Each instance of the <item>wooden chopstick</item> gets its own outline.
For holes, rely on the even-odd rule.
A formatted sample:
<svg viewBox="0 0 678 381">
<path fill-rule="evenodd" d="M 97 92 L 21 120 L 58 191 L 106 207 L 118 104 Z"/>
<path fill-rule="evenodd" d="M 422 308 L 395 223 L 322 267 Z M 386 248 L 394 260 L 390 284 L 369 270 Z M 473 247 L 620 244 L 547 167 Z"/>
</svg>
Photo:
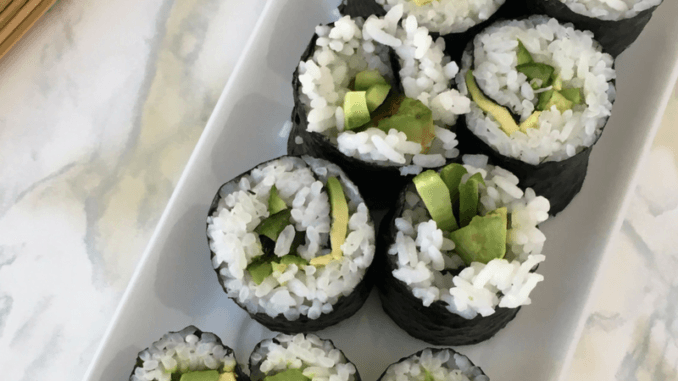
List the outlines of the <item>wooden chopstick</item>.
<svg viewBox="0 0 678 381">
<path fill-rule="evenodd" d="M 29 0 L 11 0 L 7 7 L 0 13 L 0 30 L 2 30 L 9 21 L 13 19 L 13 18 L 25 4 Z"/>
<path fill-rule="evenodd" d="M 12 0 L 0 0 L 0 12 L 5 9 L 8 4 L 12 2 Z"/>
<path fill-rule="evenodd" d="M 14 16 L 4 26 L 0 27 L 0 41 L 4 41 L 23 21 L 25 19 L 32 13 L 34 9 L 40 5 L 44 0 L 28 0 Z"/>
<path fill-rule="evenodd" d="M 27 32 L 44 13 L 48 11 L 57 0 L 29 0 L 29 1 L 13 19 L 0 31 L 0 54 L 0 58 Z M 37 4 L 31 8 L 31 11 L 24 15 L 24 9 L 28 7 L 28 5 L 35 1 Z M 9 25 L 16 25 L 10 29 Z M 15 22 L 19 17 L 21 17 L 19 21 Z"/>
</svg>

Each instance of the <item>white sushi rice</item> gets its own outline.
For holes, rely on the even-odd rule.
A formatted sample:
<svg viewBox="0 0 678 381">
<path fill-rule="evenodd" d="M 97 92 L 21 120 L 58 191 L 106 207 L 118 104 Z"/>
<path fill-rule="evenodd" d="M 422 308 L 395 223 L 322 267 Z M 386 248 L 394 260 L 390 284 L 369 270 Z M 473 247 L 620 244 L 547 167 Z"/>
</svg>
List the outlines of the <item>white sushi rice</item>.
<svg viewBox="0 0 678 381">
<path fill-rule="evenodd" d="M 427 4 L 421 6 L 410 0 L 376 0 L 377 3 L 383 6 L 387 10 L 391 10 L 394 6 L 403 5 L 405 15 L 416 17 L 419 24 L 428 28 L 430 31 L 442 34 L 457 33 L 465 32 L 470 28 L 492 16 L 506 0 L 434 0 Z"/>
<path fill-rule="evenodd" d="M 195 327 L 189 326 L 181 331 L 166 334 L 160 339 L 139 354 L 140 358 L 143 362 L 142 366 L 136 368 L 130 380 L 135 381 L 170 381 L 173 372 L 185 373 L 191 371 L 215 370 L 226 372 L 232 372 L 236 365 L 236 361 L 232 353 L 228 354 L 228 350 L 218 343 L 218 337 L 212 333 L 204 332 L 199 338 Z"/>
<path fill-rule="evenodd" d="M 646 10 L 661 4 L 662 0 L 559 0 L 568 6 L 573 12 L 602 20 L 619 20 L 633 17 Z"/>
<path fill-rule="evenodd" d="M 463 183 L 473 174 L 479 173 L 483 176 L 486 186 L 480 186 L 479 210 L 482 215 L 501 207 L 506 207 L 510 216 L 510 227 L 507 233 L 507 251 L 504 259 L 495 259 L 486 264 L 474 262 L 455 276 L 449 273 L 443 274 L 442 270 L 460 268 L 464 266 L 462 259 L 454 253 L 454 242 L 447 238 L 431 218 L 421 198 L 412 186 L 406 197 L 406 206 L 402 216 L 395 219 L 397 233 L 395 243 L 388 249 L 388 254 L 396 256 L 397 267 L 393 272 L 394 277 L 406 283 L 411 289 L 414 296 L 422 300 L 423 306 L 429 306 L 436 301 L 442 301 L 448 310 L 470 320 L 478 315 L 488 316 L 494 313 L 496 307 L 514 308 L 530 304 L 529 294 L 544 276 L 529 271 L 546 258 L 541 253 L 545 240 L 544 234 L 536 226 L 547 219 L 550 206 L 549 201 L 528 188 L 523 192 L 517 185 L 519 181 L 515 175 L 499 167 L 488 165 L 486 155 L 465 155 L 462 162 L 469 173 L 462 178 Z"/>
<path fill-rule="evenodd" d="M 468 127 L 474 134 L 502 154 L 535 165 L 545 161 L 559 161 L 569 158 L 595 143 L 611 113 L 612 105 L 616 95 L 612 81 L 616 76 L 611 55 L 604 53 L 591 32 L 575 30 L 571 24 L 560 25 L 556 20 L 541 16 L 533 16 L 525 20 L 501 22 L 493 25 L 474 38 L 473 56 L 467 50 L 462 60 L 462 69 L 457 78 L 461 93 L 468 94 L 464 77 L 469 67 L 474 66 L 474 76 L 478 85 L 487 96 L 495 102 L 510 109 L 523 122 L 534 112 L 539 98 L 538 92 L 532 89 L 526 76 L 516 70 L 517 62 L 518 40 L 523 43 L 535 61 L 553 66 L 563 81 L 563 88 L 582 88 L 586 102 L 562 113 L 554 107 L 541 113 L 538 128 L 529 128 L 526 133 L 518 131 L 509 136 L 502 130 L 494 117 L 482 111 L 474 102 L 471 106 L 471 112 L 466 116 Z"/>
<path fill-rule="evenodd" d="M 252 380 L 258 381 L 267 376 L 273 375 L 288 369 L 300 369 L 304 375 L 314 381 L 352 381 L 356 379 L 356 367 L 347 360 L 340 350 L 335 348 L 329 340 L 323 340 L 312 334 L 304 334 L 290 335 L 280 334 L 273 339 L 265 340 L 255 349 L 250 358 L 250 363 L 253 367 Z"/>
<path fill-rule="evenodd" d="M 403 360 L 388 367 L 381 381 L 425 381 L 426 373 L 425 371 L 429 372 L 435 381 L 490 381 L 489 377 L 483 374 L 481 369 L 473 365 L 469 359 L 465 356 L 448 349 L 434 350 L 429 348 L 422 351 L 420 355 L 413 355 Z"/>
<path fill-rule="evenodd" d="M 426 28 L 420 26 L 414 16 L 402 20 L 403 5 L 393 7 L 383 18 L 372 16 L 365 21 L 344 16 L 332 26 L 317 26 L 316 48 L 312 58 L 299 64 L 299 80 L 301 84 L 301 100 L 306 106 L 308 124 L 307 131 L 323 133 L 336 143 L 340 151 L 346 155 L 383 165 L 399 166 L 416 165 L 420 167 L 436 167 L 446 159 L 458 156 L 456 135 L 445 127 L 455 124 L 458 115 L 466 113 L 470 110 L 470 100 L 450 87 L 450 82 L 458 72 L 458 66 L 443 54 L 445 41 L 441 38 L 434 42 Z M 344 131 L 343 101 L 351 80 L 360 72 L 366 70 L 377 70 L 387 78 L 393 80 L 395 75 L 399 75 L 406 96 L 420 101 L 432 110 L 437 135 L 427 155 L 423 155 L 421 145 L 407 140 L 405 133 L 392 130 L 386 133 L 376 128 L 370 128 L 362 132 Z M 392 73 L 388 56 L 389 48 L 393 48 L 399 59 L 401 69 L 399 73 Z"/>
<path fill-rule="evenodd" d="M 213 265 L 219 272 L 229 297 L 234 298 L 252 314 L 263 312 L 272 317 L 282 314 L 289 320 L 296 320 L 302 314 L 313 320 L 333 310 L 333 306 L 341 296 L 349 295 L 364 276 L 373 259 L 375 234 L 366 205 L 360 201 L 357 189 L 347 179 L 336 165 L 315 159 L 286 157 L 257 167 L 235 184 L 222 188 L 218 208 L 208 219 L 207 231 L 210 247 L 214 254 Z M 313 258 L 330 253 L 329 234 L 331 225 L 329 197 L 322 184 L 328 176 L 340 177 L 348 202 L 349 212 L 348 234 L 342 247 L 343 257 L 321 267 L 289 265 L 283 273 L 275 272 L 258 286 L 252 279 L 246 269 L 253 259 L 263 254 L 258 236 L 254 231 L 261 221 L 268 217 L 268 200 L 271 188 L 275 184 L 281 198 L 292 208 L 290 221 L 298 231 L 305 232 L 305 243 L 298 248 L 300 256 L 309 261 Z M 287 226 L 276 243 L 275 254 L 281 256 L 287 254 L 294 235 L 293 226 Z M 314 172 L 322 181 L 316 180 Z"/>
</svg>

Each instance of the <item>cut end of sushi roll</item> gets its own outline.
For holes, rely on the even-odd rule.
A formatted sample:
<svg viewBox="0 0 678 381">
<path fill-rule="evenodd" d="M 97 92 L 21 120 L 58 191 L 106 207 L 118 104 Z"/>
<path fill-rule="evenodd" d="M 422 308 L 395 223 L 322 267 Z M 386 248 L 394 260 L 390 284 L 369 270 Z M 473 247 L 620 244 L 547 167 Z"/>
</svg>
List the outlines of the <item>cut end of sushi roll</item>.
<svg viewBox="0 0 678 381">
<path fill-rule="evenodd" d="M 465 356 L 449 348 L 427 348 L 412 355 L 404 358 L 388 367 L 377 381 L 490 381 L 490 378 L 484 374 L 481 368 L 476 366 Z"/>
<path fill-rule="evenodd" d="M 653 13 L 661 4 L 663 0 L 524 0 L 529 14 L 541 14 L 556 18 L 563 23 L 573 23 L 577 29 L 591 31 L 606 53 L 616 57 L 629 47 L 638 37 L 651 18 Z"/>
<path fill-rule="evenodd" d="M 505 21 L 494 24 L 476 37 L 464 56 L 461 70 L 457 78 L 462 93 L 472 98 L 471 111 L 466 117 L 467 128 L 502 155 L 536 165 L 548 161 L 561 161 L 571 157 L 591 146 L 597 141 L 610 115 L 616 95 L 613 81 L 616 77 L 613 58 L 609 54 L 605 54 L 590 32 L 576 30 L 571 26 L 559 24 L 557 20 L 539 16 L 533 16 L 524 20 Z"/>
<path fill-rule="evenodd" d="M 392 215 L 385 220 L 384 229 L 380 233 L 380 258 L 384 282 L 378 284 L 383 308 L 399 326 L 415 337 L 437 345 L 460 345 L 476 343 L 491 337 L 514 317 L 520 307 L 532 303 L 528 295 L 544 277 L 532 271 L 546 258 L 541 252 L 546 238 L 536 226 L 548 218 L 549 202 L 529 188 L 524 191 L 518 187 L 518 178 L 502 168 L 488 165 L 487 157 L 479 155 L 467 155 L 463 157 L 464 165 L 454 164 L 447 166 L 438 174 L 440 186 L 429 180 L 418 184 L 419 178 L 415 178 L 414 184 L 404 190 Z M 436 204 L 428 201 L 431 195 L 446 191 L 448 201 Z M 451 216 L 452 222 L 448 224 L 446 216 Z"/>
<path fill-rule="evenodd" d="M 575 30 L 571 24 L 560 25 L 557 20 L 541 16 L 533 16 L 526 19 L 498 22 L 479 34 L 467 48 L 458 78 L 461 92 L 472 97 L 471 111 L 457 130 L 462 153 L 476 153 L 488 155 L 493 163 L 513 172 L 519 179 L 522 188 L 530 187 L 551 202 L 550 214 L 555 215 L 564 209 L 581 189 L 585 177 L 591 150 L 600 137 L 610 115 L 616 95 L 614 81 L 616 75 L 613 58 L 603 50 L 590 32 Z"/>
<path fill-rule="evenodd" d="M 313 334 L 306 334 L 288 335 L 280 334 L 274 338 L 262 341 L 254 349 L 249 361 L 251 381 L 270 380 L 301 380 L 308 381 L 316 379 L 321 380 L 346 381 L 360 381 L 360 376 L 354 364 L 349 361 L 341 350 L 337 349 L 330 340 L 324 340 Z"/>
<path fill-rule="evenodd" d="M 130 377 L 129 381 L 245 381 L 250 379 L 242 371 L 236 360 L 232 349 L 224 345 L 215 334 L 201 331 L 193 326 L 189 326 L 178 332 L 170 332 L 144 350 L 140 352 L 135 366 Z"/>
<path fill-rule="evenodd" d="M 402 182 L 401 177 L 419 173 L 425 168 L 440 167 L 458 156 L 456 134 L 449 129 L 457 122 L 457 116 L 469 111 L 470 100 L 451 87 L 459 66 L 444 55 L 444 40 L 440 38 L 434 40 L 425 28 L 418 25 L 414 16 L 402 21 L 402 6 L 396 6 L 383 17 L 371 16 L 366 19 L 346 16 L 331 25 L 319 26 L 295 73 L 293 84 L 295 98 L 294 125 L 288 141 L 288 154 L 306 154 L 331 160 L 341 166 L 365 193 L 372 187 L 373 174 L 379 172 L 384 178 L 384 189 L 378 198 L 387 202 L 377 204 L 384 207 L 395 198 Z M 368 202 L 372 202 L 372 195 L 366 195 Z"/>
<path fill-rule="evenodd" d="M 355 313 L 367 298 L 371 285 L 367 270 L 373 260 L 375 235 L 373 223 L 368 209 L 358 191 L 339 167 L 323 160 L 307 157 L 283 157 L 262 164 L 223 185 L 214 199 L 207 222 L 207 232 L 212 262 L 224 291 L 256 320 L 270 329 L 285 332 L 313 331 L 335 324 Z"/>
</svg>

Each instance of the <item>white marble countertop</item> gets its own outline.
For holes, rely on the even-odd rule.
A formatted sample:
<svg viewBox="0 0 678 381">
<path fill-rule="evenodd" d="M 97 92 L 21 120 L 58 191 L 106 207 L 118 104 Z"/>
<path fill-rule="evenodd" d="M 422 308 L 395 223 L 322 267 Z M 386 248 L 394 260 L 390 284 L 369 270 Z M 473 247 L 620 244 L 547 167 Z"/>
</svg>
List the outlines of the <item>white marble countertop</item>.
<svg viewBox="0 0 678 381">
<path fill-rule="evenodd" d="M 211 0 L 120 0 L 109 2 L 60 1 L 0 62 L 0 307 L 0 365 L 6 378 L 19 381 L 45 379 L 37 376 L 48 372 L 50 380 L 81 379 L 98 345 L 136 265 L 250 33 L 265 1 Z M 601 274 L 603 280 L 595 291 L 596 299 L 570 370 L 570 380 L 678 380 L 678 240 L 673 233 L 678 227 L 678 171 L 674 154 L 678 144 L 678 98 L 673 97 L 651 154 L 646 159 L 643 174 L 621 231 L 617 235 L 614 261 Z"/>
</svg>

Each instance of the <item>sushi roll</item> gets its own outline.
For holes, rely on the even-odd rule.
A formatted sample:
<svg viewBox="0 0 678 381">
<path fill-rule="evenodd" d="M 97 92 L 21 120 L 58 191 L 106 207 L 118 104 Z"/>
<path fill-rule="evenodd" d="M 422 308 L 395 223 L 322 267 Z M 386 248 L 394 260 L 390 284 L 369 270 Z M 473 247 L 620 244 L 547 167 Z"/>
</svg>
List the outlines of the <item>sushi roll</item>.
<svg viewBox="0 0 678 381">
<path fill-rule="evenodd" d="M 131 381 L 245 381 L 250 380 L 242 371 L 235 358 L 233 350 L 222 343 L 219 337 L 212 333 L 201 331 L 193 326 L 188 326 L 180 331 L 167 333 L 159 340 L 139 353 L 136 364 L 129 379 Z"/>
<path fill-rule="evenodd" d="M 404 189 L 395 207 L 382 223 L 379 235 L 378 254 L 381 269 L 378 286 L 383 309 L 398 325 L 412 336 L 435 345 L 467 345 L 487 340 L 514 318 L 520 307 L 532 303 L 528 295 L 544 277 L 533 270 L 546 258 L 541 252 L 546 238 L 536 225 L 548 219 L 549 202 L 529 188 L 524 190 L 518 187 L 518 178 L 504 169 L 488 164 L 487 157 L 480 155 L 464 155 L 463 164 L 450 164 L 438 172 L 429 170 L 419 175 Z"/>
<path fill-rule="evenodd" d="M 419 26 L 415 18 L 411 17 L 401 22 L 403 5 L 392 8 L 384 17 L 370 16 L 367 20 L 346 16 L 331 25 L 319 26 L 294 75 L 293 83 L 295 106 L 293 113 L 293 127 L 288 140 L 288 154 L 319 157 L 338 164 L 359 187 L 370 207 L 387 207 L 396 199 L 399 190 L 408 180 L 408 176 L 418 173 L 424 168 L 439 168 L 458 156 L 456 136 L 449 128 L 456 123 L 457 116 L 470 111 L 470 101 L 451 86 L 459 67 L 443 54 L 444 43 L 442 39 L 433 40 L 424 27 Z"/>
<path fill-rule="evenodd" d="M 228 296 L 260 323 L 272 330 L 284 332 L 305 332 L 319 330 L 352 316 L 366 300 L 372 285 L 367 270 L 373 260 L 375 249 L 375 230 L 369 211 L 357 189 L 339 167 L 323 160 L 307 157 L 282 157 L 264 163 L 224 184 L 219 190 L 212 203 L 207 221 L 207 233 L 212 263 L 221 285 Z"/>
<path fill-rule="evenodd" d="M 331 380 L 336 381 L 360 381 L 360 376 L 354 364 L 347 359 L 343 352 L 336 348 L 331 340 L 324 340 L 313 334 L 302 334 L 290 335 L 280 334 L 274 338 L 262 341 L 254 348 L 249 361 L 251 380 L 256 381 L 313 381 Z"/>
<path fill-rule="evenodd" d="M 490 381 L 489 377 L 484 374 L 481 368 L 476 366 L 465 356 L 449 348 L 427 348 L 412 355 L 404 358 L 388 367 L 377 381 Z"/>
<path fill-rule="evenodd" d="M 460 152 L 473 154 L 478 153 L 488 155 L 493 163 L 507 169 L 518 177 L 522 188 L 530 188 L 551 201 L 551 215 L 555 215 L 565 208 L 581 189 L 587 171 L 589 156 L 594 145 L 600 137 L 610 115 L 616 95 L 614 81 L 616 76 L 613 58 L 604 52 L 590 32 L 576 30 L 570 24 L 562 25 L 557 20 L 541 16 L 533 16 L 524 20 L 502 21 L 490 27 L 477 36 L 464 54 L 462 68 L 457 78 L 461 92 L 472 99 L 471 112 L 467 114 L 457 130 Z"/>
<path fill-rule="evenodd" d="M 629 47 L 638 37 L 651 18 L 653 13 L 664 0 L 525 0 L 529 12 L 535 14 L 544 14 L 558 19 L 559 21 L 573 23 L 577 29 L 591 31 L 602 46 L 604 51 L 616 57 Z"/>
<path fill-rule="evenodd" d="M 500 18 L 515 17 L 521 16 L 524 12 L 522 1 L 510 0 L 469 0 L 465 1 L 453 0 L 344 0 L 340 8 L 340 12 L 355 17 L 362 17 L 366 18 L 371 15 L 381 15 L 397 6 L 402 6 L 405 17 L 414 16 L 419 25 L 426 27 L 435 37 L 442 36 L 446 43 L 445 53 L 458 63 L 468 42 L 480 31 Z"/>
</svg>

